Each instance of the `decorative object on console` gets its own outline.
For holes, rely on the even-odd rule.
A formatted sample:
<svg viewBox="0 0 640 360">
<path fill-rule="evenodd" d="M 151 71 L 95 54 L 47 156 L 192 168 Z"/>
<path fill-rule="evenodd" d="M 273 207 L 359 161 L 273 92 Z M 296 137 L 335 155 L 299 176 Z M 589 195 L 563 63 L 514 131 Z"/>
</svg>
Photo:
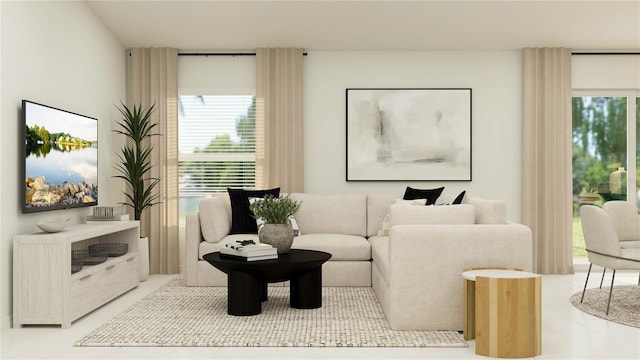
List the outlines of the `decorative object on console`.
<svg viewBox="0 0 640 360">
<path fill-rule="evenodd" d="M 441 187 L 432 189 L 417 189 L 407 186 L 403 198 L 405 200 L 426 199 L 426 205 L 431 205 L 435 204 L 437 199 L 442 193 L 445 187 Z"/>
<path fill-rule="evenodd" d="M 293 200 L 287 196 L 277 197 L 270 195 L 266 195 L 263 199 L 255 201 L 250 205 L 250 209 L 256 218 L 261 218 L 265 222 L 258 233 L 259 242 L 274 245 L 277 249 L 278 254 L 283 254 L 288 252 L 293 242 L 294 235 L 294 231 L 289 219 L 297 212 L 300 207 L 301 203 Z"/>
<path fill-rule="evenodd" d="M 70 217 L 63 218 L 51 218 L 37 223 L 36 226 L 40 229 L 45 232 L 52 233 L 60 232 L 66 227 L 70 220 Z"/>
<path fill-rule="evenodd" d="M 238 234 L 257 233 L 258 230 L 256 222 L 250 209 L 249 198 L 263 198 L 267 195 L 278 197 L 280 193 L 280 188 L 276 188 L 264 190 L 249 190 L 228 188 L 229 199 L 230 197 L 232 222 L 231 227 L 231 234 Z"/>
<path fill-rule="evenodd" d="M 346 89 L 347 155 L 346 181 L 413 181 L 436 180 L 471 181 L 471 88 L 381 88 L 375 89 L 353 88 Z"/>
</svg>

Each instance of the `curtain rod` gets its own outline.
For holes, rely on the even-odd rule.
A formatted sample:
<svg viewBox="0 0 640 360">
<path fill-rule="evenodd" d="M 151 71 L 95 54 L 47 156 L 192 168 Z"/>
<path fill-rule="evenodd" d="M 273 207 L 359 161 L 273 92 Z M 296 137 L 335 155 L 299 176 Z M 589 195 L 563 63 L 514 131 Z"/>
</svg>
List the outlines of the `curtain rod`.
<svg viewBox="0 0 640 360">
<path fill-rule="evenodd" d="M 640 52 L 572 52 L 572 55 L 640 55 Z"/>
<path fill-rule="evenodd" d="M 178 53 L 178 56 L 256 56 L 256 53 Z M 303 52 L 303 56 L 308 56 L 307 52 Z"/>
</svg>

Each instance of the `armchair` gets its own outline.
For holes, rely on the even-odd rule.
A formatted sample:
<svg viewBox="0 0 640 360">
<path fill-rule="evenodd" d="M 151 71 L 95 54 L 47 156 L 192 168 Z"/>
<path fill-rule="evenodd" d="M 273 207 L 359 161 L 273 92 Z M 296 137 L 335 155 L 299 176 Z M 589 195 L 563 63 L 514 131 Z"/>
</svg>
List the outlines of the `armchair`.
<svg viewBox="0 0 640 360">
<path fill-rule="evenodd" d="M 591 269 L 593 264 L 603 267 L 606 271 L 607 268 L 612 269 L 613 273 L 606 312 L 608 316 L 616 270 L 640 270 L 640 248 L 622 248 L 611 216 L 606 211 L 599 207 L 594 205 L 583 205 L 580 209 L 580 213 L 586 248 L 588 259 L 590 263 L 581 299 L 583 301 Z"/>
<path fill-rule="evenodd" d="M 607 201 L 602 207 L 603 210 L 610 215 L 614 227 L 622 248 L 640 248 L 640 216 L 635 204 L 627 201 Z"/>
</svg>

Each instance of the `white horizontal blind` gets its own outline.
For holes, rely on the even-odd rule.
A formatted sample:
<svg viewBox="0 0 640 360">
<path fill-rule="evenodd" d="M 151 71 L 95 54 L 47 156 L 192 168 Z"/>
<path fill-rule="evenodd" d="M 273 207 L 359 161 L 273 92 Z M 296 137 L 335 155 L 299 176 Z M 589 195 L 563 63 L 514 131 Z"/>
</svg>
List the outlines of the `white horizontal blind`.
<svg viewBox="0 0 640 360">
<path fill-rule="evenodd" d="M 227 187 L 242 188 L 255 188 L 255 95 L 179 95 L 179 159 L 180 197 L 202 197 L 214 192 L 226 192 Z"/>
</svg>

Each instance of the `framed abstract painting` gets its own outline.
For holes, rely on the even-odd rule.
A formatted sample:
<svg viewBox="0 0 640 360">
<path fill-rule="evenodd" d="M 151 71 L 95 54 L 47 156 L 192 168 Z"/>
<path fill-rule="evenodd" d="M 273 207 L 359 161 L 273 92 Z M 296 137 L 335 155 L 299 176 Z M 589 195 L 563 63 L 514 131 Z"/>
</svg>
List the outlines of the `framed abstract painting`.
<svg viewBox="0 0 640 360">
<path fill-rule="evenodd" d="M 346 92 L 346 158 L 346 181 L 471 181 L 471 119 L 472 90 L 468 88 L 347 88 Z"/>
</svg>

